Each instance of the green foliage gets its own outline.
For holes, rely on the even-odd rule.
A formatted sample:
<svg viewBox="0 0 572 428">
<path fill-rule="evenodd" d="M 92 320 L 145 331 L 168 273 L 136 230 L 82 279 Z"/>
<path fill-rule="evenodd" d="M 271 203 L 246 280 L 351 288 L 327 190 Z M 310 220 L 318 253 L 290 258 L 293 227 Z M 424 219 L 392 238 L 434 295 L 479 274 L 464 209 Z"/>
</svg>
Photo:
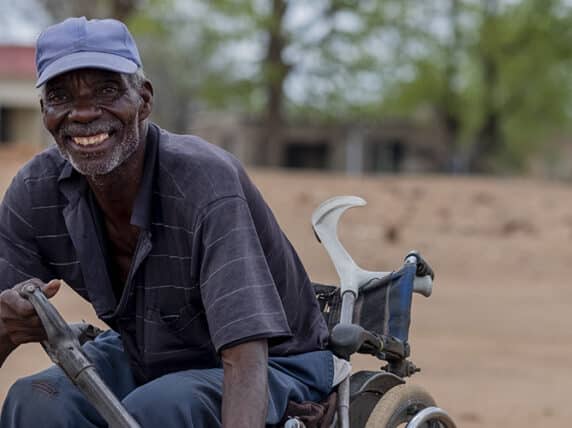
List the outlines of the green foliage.
<svg viewBox="0 0 572 428">
<path fill-rule="evenodd" d="M 200 63 L 193 66 L 205 71 L 195 94 L 202 108 L 237 108 L 251 112 L 262 112 L 267 106 L 266 91 L 270 85 L 284 78 L 285 108 L 291 112 L 312 110 L 321 115 L 336 114 L 340 116 L 350 114 L 356 108 L 381 99 L 380 74 L 382 63 L 377 47 L 382 32 L 383 10 L 379 1 L 352 2 L 335 0 L 321 0 L 311 5 L 301 0 L 285 1 L 286 13 L 281 21 L 272 14 L 272 0 L 237 1 L 233 0 L 195 0 L 192 7 L 200 12 L 194 14 L 178 10 L 179 15 L 186 23 L 178 23 L 177 31 L 186 32 L 185 28 L 193 28 L 192 37 L 178 38 L 177 49 L 186 54 L 200 55 Z M 267 54 L 268 45 L 271 34 L 279 35 L 284 45 L 280 63 L 270 63 Z M 379 87 L 372 95 L 371 84 Z M 362 97 L 369 97 L 368 103 L 362 101 Z M 148 55 L 155 55 L 152 51 L 145 50 Z"/>
<path fill-rule="evenodd" d="M 523 168 L 530 154 L 545 149 L 542 143 L 555 134 L 567 131 L 572 111 L 572 5 L 566 0 L 439 0 L 421 2 L 417 0 L 206 0 L 129 0 L 135 11 L 130 15 L 129 24 L 139 41 L 147 73 L 158 87 L 156 116 L 164 125 L 185 131 L 192 112 L 198 109 L 227 109 L 264 115 L 271 110 L 287 116 L 322 120 L 376 122 L 386 116 L 422 117 L 445 129 L 452 159 L 465 159 L 467 165 L 479 169 L 508 167 Z M 77 1 L 74 5 L 74 13 L 83 7 L 88 12 L 124 3 L 110 0 L 95 2 Z M 53 6 L 63 0 L 40 0 Z"/>
<path fill-rule="evenodd" d="M 570 66 L 572 58 L 572 10 L 563 2 L 555 0 L 528 0 L 506 3 L 488 0 L 481 2 L 457 1 L 459 12 L 455 19 L 449 16 L 449 28 L 454 27 L 453 19 L 460 20 L 458 39 L 452 42 L 450 38 L 431 44 L 426 44 L 426 49 L 411 63 L 414 70 L 414 79 L 396 79 L 382 104 L 388 111 L 411 115 L 418 108 L 429 105 L 437 110 L 443 107 L 443 97 L 448 95 L 453 103 L 447 106 L 459 119 L 461 126 L 457 139 L 462 151 L 478 150 L 475 156 L 488 157 L 496 167 L 522 168 L 531 152 L 542 149 L 542 143 L 557 130 L 563 130 L 570 118 L 570 103 L 572 99 Z M 492 114 L 500 123 L 497 139 L 480 153 L 478 148 L 487 145 L 481 131 Z M 446 63 L 451 60 L 455 62 L 454 74 L 446 74 Z M 415 42 L 417 35 L 413 34 L 410 40 Z M 434 35 L 432 41 L 439 41 Z"/>
</svg>

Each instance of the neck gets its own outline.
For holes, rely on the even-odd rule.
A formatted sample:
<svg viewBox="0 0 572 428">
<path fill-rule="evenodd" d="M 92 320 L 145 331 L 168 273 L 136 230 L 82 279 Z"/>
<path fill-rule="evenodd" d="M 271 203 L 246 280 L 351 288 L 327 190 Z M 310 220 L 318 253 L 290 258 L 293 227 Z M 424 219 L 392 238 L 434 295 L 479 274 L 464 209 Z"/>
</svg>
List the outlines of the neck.
<svg viewBox="0 0 572 428">
<path fill-rule="evenodd" d="M 141 141 L 135 153 L 121 165 L 106 175 L 86 176 L 89 185 L 93 192 L 100 207 L 107 218 L 115 223 L 129 223 L 132 213 L 135 200 L 137 196 L 143 173 L 147 131 L 145 126 L 145 132 L 141 132 Z"/>
</svg>

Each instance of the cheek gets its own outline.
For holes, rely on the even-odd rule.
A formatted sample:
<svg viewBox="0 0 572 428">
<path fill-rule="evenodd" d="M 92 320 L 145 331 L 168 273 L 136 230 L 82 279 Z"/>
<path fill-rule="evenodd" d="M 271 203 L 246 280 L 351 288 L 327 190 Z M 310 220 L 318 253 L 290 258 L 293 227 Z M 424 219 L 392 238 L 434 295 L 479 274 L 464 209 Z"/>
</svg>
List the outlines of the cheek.
<svg viewBox="0 0 572 428">
<path fill-rule="evenodd" d="M 137 106 L 131 103 L 123 103 L 125 104 L 118 105 L 116 109 L 110 110 L 110 113 L 122 122 L 125 127 L 126 128 L 130 129 L 137 126 L 140 120 L 139 113 Z"/>
<path fill-rule="evenodd" d="M 54 134 L 57 130 L 60 124 L 65 116 L 65 113 L 60 113 L 56 112 L 53 108 L 44 108 L 43 117 L 43 122 L 45 127 L 50 133 Z"/>
<path fill-rule="evenodd" d="M 142 101 L 139 110 L 139 121 L 145 120 L 146 119 L 150 116 L 151 112 L 151 103 Z"/>
</svg>

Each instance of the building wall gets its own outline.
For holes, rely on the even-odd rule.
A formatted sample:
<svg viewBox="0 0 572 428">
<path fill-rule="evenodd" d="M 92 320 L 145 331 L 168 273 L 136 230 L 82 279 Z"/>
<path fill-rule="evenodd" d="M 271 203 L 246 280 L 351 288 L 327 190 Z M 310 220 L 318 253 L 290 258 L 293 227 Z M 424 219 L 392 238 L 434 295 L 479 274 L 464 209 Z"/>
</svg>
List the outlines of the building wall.
<svg viewBox="0 0 572 428">
<path fill-rule="evenodd" d="M 26 79 L 17 79 L 13 78 L 9 79 L 3 78 L 5 79 L 0 79 L 0 103 L 3 105 L 7 105 L 15 107 L 26 107 L 35 108 L 39 113 L 39 93 L 35 86 L 35 81 Z"/>
<path fill-rule="evenodd" d="M 6 79 L 0 79 L 0 109 L 2 113 L 0 120 L 0 125 L 2 128 L 0 135 L 4 137 L 2 142 L 19 143 L 31 144 L 40 146 L 49 144 L 50 138 L 47 132 L 43 127 L 41 116 L 38 91 L 35 87 L 33 80 Z"/>
<path fill-rule="evenodd" d="M 14 108 L 11 115 L 12 121 L 12 142 L 19 143 L 35 144 L 36 145 L 44 143 L 44 133 L 40 115 L 38 109 L 26 108 Z"/>
<path fill-rule="evenodd" d="M 341 171 L 351 174 L 401 173 L 434 172 L 441 170 L 445 164 L 446 154 L 439 131 L 410 121 L 400 121 L 388 122 L 373 126 L 367 126 L 352 124 L 316 124 L 290 123 L 281 130 L 281 138 L 276 150 L 277 161 L 261 159 L 261 154 L 268 152 L 261 139 L 262 129 L 256 121 L 235 114 L 215 113 L 206 112 L 194 117 L 192 132 L 212 143 L 220 146 L 236 155 L 246 165 L 265 166 L 275 165 L 290 168 L 308 168 Z"/>
</svg>

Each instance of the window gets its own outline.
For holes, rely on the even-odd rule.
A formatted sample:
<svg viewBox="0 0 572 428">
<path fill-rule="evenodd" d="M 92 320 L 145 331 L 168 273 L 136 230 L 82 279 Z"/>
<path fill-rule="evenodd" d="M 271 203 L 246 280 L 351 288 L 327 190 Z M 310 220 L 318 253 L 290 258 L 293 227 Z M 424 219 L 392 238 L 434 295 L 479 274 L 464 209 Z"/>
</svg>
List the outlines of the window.
<svg viewBox="0 0 572 428">
<path fill-rule="evenodd" d="M 10 141 L 12 137 L 10 130 L 9 121 L 9 112 L 6 107 L 0 106 L 0 144 L 2 144 Z"/>
<path fill-rule="evenodd" d="M 285 153 L 284 166 L 291 168 L 328 169 L 329 153 L 329 147 L 327 143 L 323 142 L 316 143 L 296 142 L 286 144 Z"/>
<path fill-rule="evenodd" d="M 369 144 L 368 151 L 366 155 L 366 166 L 365 170 L 368 172 L 379 172 L 398 173 L 403 171 L 403 165 L 406 155 L 406 146 L 401 140 L 395 139 L 382 142 L 374 142 Z"/>
</svg>

